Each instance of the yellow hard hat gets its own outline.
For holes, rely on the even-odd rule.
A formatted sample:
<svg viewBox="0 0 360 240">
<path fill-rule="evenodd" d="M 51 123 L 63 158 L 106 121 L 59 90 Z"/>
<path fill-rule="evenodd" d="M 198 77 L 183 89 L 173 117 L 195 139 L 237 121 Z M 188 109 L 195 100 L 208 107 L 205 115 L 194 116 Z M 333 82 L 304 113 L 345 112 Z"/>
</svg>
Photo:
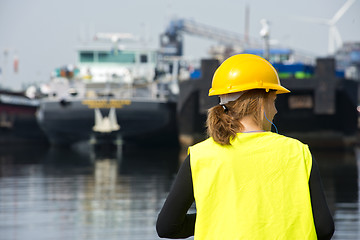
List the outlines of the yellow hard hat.
<svg viewBox="0 0 360 240">
<path fill-rule="evenodd" d="M 212 86 L 209 92 L 209 96 L 226 94 L 244 91 L 254 89 L 276 90 L 276 94 L 289 93 L 290 91 L 282 86 L 281 85 L 277 72 L 273 66 L 266 60 L 256 55 L 250 54 L 237 54 L 226 59 L 218 68 L 215 72 L 212 81 Z"/>
</svg>

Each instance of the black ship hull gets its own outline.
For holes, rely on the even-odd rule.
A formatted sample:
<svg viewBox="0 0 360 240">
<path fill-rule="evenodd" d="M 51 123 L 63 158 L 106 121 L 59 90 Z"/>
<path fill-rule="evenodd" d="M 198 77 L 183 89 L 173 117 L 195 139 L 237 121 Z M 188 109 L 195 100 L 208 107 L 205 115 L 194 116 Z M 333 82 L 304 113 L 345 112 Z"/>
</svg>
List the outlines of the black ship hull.
<svg viewBox="0 0 360 240">
<path fill-rule="evenodd" d="M 35 113 L 36 113 L 38 105 L 37 101 L 29 99 L 19 93 L 12 92 L 6 91 L 0 91 L 0 144 L 40 144 L 47 144 L 47 138 L 43 131 L 40 128 L 37 122 Z"/>
<path fill-rule="evenodd" d="M 94 138 L 100 141 L 117 140 L 126 141 L 127 143 L 144 144 L 174 144 L 177 140 L 176 107 L 176 103 L 172 102 L 156 100 L 131 100 L 111 99 L 95 100 L 83 99 L 85 100 L 67 101 L 55 101 L 45 100 L 41 102 L 37 117 L 40 125 L 53 145 L 70 145 L 78 142 L 90 140 Z M 95 109 L 99 109 L 103 117 L 108 115 L 111 108 L 115 108 L 117 123 L 120 127 L 120 130 L 108 132 L 95 132 L 93 128 L 95 124 Z"/>
<path fill-rule="evenodd" d="M 297 138 L 312 145 L 337 146 L 344 146 L 356 143 L 356 134 L 358 127 L 357 96 L 358 83 L 354 81 L 342 79 L 335 80 L 334 89 L 328 92 L 325 98 L 319 97 L 317 82 L 315 79 L 310 79 L 309 85 L 300 85 L 298 79 L 290 79 L 282 81 L 284 86 L 292 89 L 291 94 L 283 94 L 277 96 L 276 105 L 278 112 L 273 120 L 278 129 L 279 133 Z"/>
<path fill-rule="evenodd" d="M 334 75 L 335 64 L 333 59 L 317 59 L 316 76 L 306 79 L 300 79 L 290 78 L 281 80 L 283 85 L 287 88 L 292 90 L 290 94 L 282 94 L 278 95 L 276 104 L 278 112 L 274 120 L 279 129 L 280 133 L 298 138 L 308 143 L 327 146 L 343 146 L 352 145 L 357 142 L 358 116 L 357 106 L 358 104 L 358 93 L 359 83 L 355 80 L 339 78 Z"/>
<path fill-rule="evenodd" d="M 273 122 L 280 126 L 282 132 L 306 132 L 329 131 L 333 131 L 340 132 L 345 135 L 352 135 L 356 132 L 358 119 L 358 114 L 356 107 L 355 93 L 352 94 L 353 90 L 357 88 L 356 82 L 346 80 L 342 80 L 338 82 L 334 97 L 334 111 L 330 113 L 317 113 L 315 109 L 316 100 L 316 91 L 310 86 L 307 90 L 306 88 L 298 89 L 293 88 L 291 94 L 277 95 L 276 106 L 278 111 Z M 332 103 L 328 102 L 329 106 Z M 285 83 L 288 81 L 282 81 Z"/>
</svg>

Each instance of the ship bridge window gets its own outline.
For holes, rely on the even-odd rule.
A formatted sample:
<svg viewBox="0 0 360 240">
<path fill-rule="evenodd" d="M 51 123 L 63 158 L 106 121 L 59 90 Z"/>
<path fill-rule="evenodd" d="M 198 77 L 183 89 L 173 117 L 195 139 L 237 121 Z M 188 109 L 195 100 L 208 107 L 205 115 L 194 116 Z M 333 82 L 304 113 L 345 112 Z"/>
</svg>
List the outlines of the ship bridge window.
<svg viewBox="0 0 360 240">
<path fill-rule="evenodd" d="M 148 61 L 148 56 L 145 54 L 141 54 L 140 57 L 140 63 L 147 63 Z"/>
<path fill-rule="evenodd" d="M 92 52 L 81 52 L 80 55 L 80 62 L 93 62 L 94 60 L 94 53 Z"/>
<path fill-rule="evenodd" d="M 99 62 L 108 63 L 110 62 L 115 63 L 134 63 L 135 61 L 135 55 L 134 53 L 118 52 L 108 53 L 110 52 L 101 52 L 100 54 L 99 52 L 98 58 Z"/>
</svg>

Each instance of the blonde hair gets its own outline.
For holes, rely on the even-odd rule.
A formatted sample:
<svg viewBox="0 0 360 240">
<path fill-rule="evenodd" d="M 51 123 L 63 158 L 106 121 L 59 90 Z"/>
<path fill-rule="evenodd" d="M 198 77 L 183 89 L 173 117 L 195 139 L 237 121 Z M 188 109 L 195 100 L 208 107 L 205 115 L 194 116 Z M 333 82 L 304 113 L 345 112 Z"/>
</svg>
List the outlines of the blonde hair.
<svg viewBox="0 0 360 240">
<path fill-rule="evenodd" d="M 214 139 L 218 143 L 224 145 L 230 145 L 230 140 L 235 137 L 237 133 L 242 132 L 244 128 L 240 121 L 243 117 L 247 116 L 251 116 L 253 120 L 258 126 L 262 127 L 263 123 L 263 107 L 264 103 L 268 100 L 270 93 L 262 89 L 256 89 L 247 91 L 243 94 L 236 100 L 230 102 L 226 104 L 226 110 L 220 105 L 213 107 L 208 110 L 208 115 L 206 123 L 208 135 Z"/>
</svg>

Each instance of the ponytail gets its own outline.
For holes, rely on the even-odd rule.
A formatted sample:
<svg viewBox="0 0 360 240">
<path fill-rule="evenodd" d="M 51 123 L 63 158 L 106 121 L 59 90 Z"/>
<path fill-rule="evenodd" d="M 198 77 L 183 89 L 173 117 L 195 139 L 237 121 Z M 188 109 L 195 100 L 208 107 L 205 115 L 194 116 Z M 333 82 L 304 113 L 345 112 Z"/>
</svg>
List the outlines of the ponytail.
<svg viewBox="0 0 360 240">
<path fill-rule="evenodd" d="M 217 142 L 223 145 L 230 145 L 230 139 L 236 136 L 236 133 L 242 131 L 243 127 L 240 121 L 235 121 L 234 117 L 232 116 L 232 112 L 228 105 L 226 111 L 220 104 L 208 110 L 208 116 L 206 124 L 207 126 L 208 135 L 212 137 Z"/>
<path fill-rule="evenodd" d="M 244 130 L 244 126 L 240 122 L 243 117 L 248 116 L 252 116 L 254 122 L 260 126 L 262 126 L 262 107 L 264 100 L 268 98 L 269 93 L 264 90 L 260 89 L 256 89 L 247 91 L 236 100 L 230 102 L 223 106 L 219 105 L 213 107 L 208 110 L 208 115 L 206 123 L 208 135 L 214 139 L 214 141 L 222 145 L 230 145 L 231 140 L 236 137 L 236 135 Z"/>
</svg>

